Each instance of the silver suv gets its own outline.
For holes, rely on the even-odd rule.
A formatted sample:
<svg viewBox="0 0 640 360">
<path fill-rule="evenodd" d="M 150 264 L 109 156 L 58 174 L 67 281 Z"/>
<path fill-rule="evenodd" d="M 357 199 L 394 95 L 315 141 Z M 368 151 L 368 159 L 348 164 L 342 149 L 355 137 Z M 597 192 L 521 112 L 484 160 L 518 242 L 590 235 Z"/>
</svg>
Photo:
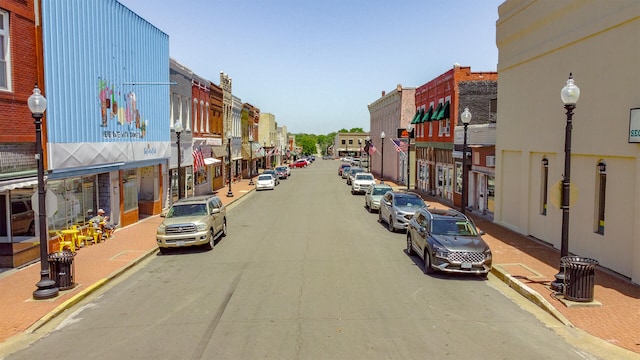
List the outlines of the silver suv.
<svg viewBox="0 0 640 360">
<path fill-rule="evenodd" d="M 425 208 L 428 206 L 419 195 L 410 192 L 396 191 L 388 191 L 382 198 L 380 202 L 379 215 L 379 223 L 387 223 L 389 231 L 394 232 L 398 229 L 405 230 L 417 209 L 421 208 Z"/>
<path fill-rule="evenodd" d="M 227 235 L 227 230 L 226 209 L 219 198 L 216 196 L 207 195 L 209 196 L 199 196 L 182 199 L 173 204 L 166 214 L 163 222 L 158 226 L 156 238 L 159 249 L 161 253 L 166 253 L 169 248 L 204 245 L 207 249 L 213 249 L 217 237 L 223 237 Z"/>
</svg>

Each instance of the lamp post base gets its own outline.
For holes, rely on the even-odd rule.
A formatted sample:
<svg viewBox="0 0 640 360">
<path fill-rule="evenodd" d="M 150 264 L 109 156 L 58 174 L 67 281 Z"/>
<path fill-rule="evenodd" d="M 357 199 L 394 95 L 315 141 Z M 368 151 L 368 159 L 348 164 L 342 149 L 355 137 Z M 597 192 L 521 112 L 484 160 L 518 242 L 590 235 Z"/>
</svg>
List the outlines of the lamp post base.
<svg viewBox="0 0 640 360">
<path fill-rule="evenodd" d="M 47 278 L 43 278 L 35 285 L 39 288 L 33 292 L 33 298 L 36 300 L 40 300 L 49 299 L 55 297 L 57 297 L 59 293 L 59 289 L 55 285 L 55 281 Z"/>
<path fill-rule="evenodd" d="M 555 274 L 554 276 L 555 280 L 550 284 L 551 289 L 554 291 L 562 293 L 564 291 L 565 277 L 565 266 L 561 264 L 559 273 Z"/>
<path fill-rule="evenodd" d="M 234 196 L 232 192 L 231 191 L 227 191 L 229 192 L 225 195 L 228 197 L 233 197 Z"/>
<path fill-rule="evenodd" d="M 251 177 L 249 182 L 248 185 L 255 185 L 253 179 L 253 177 Z"/>
</svg>

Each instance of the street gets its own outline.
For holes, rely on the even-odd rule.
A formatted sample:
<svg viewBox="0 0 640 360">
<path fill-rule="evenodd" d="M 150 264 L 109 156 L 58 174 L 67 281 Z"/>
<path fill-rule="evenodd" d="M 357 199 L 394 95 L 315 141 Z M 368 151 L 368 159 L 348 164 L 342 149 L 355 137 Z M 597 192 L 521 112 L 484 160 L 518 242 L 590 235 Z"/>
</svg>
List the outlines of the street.
<svg viewBox="0 0 640 360">
<path fill-rule="evenodd" d="M 438 358 L 491 359 L 593 359 L 597 358 L 570 345 L 547 325 L 505 296 L 489 281 L 477 276 L 424 275 L 420 259 L 405 254 L 405 233 L 391 233 L 364 209 L 364 196 L 351 194 L 344 180 L 337 176 L 338 161 L 318 160 L 307 168 L 292 169 L 292 176 L 270 191 L 252 192 L 228 208 L 228 236 L 220 240 L 212 251 L 185 249 L 153 257 L 136 268 L 133 273 L 80 304 L 47 335 L 6 359 L 36 359 L 50 357 L 69 359 L 262 359 L 415 359 Z"/>
</svg>

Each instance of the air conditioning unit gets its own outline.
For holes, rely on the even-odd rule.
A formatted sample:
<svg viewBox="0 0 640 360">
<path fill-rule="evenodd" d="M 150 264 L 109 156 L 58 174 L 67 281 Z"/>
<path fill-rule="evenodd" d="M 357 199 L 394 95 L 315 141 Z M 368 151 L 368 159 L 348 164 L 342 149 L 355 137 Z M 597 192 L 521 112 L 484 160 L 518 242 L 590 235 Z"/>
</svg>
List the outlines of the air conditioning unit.
<svg viewBox="0 0 640 360">
<path fill-rule="evenodd" d="M 486 156 L 486 166 L 489 167 L 495 167 L 495 156 Z"/>
</svg>

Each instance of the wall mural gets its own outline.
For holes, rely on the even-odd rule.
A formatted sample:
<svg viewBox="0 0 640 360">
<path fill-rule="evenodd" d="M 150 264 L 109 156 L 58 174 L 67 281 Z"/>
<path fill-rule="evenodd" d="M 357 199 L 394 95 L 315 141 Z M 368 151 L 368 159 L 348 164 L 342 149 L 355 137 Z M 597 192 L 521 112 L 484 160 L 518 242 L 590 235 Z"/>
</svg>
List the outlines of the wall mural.
<svg viewBox="0 0 640 360">
<path fill-rule="evenodd" d="M 99 97 L 101 108 L 101 120 L 100 127 L 108 128 L 110 122 L 114 123 L 121 127 L 121 130 L 103 130 L 103 138 L 144 138 L 146 134 L 146 130 L 149 124 L 149 119 L 143 119 L 137 105 L 136 93 L 132 91 L 123 94 L 112 85 L 100 78 L 98 84 Z"/>
</svg>

